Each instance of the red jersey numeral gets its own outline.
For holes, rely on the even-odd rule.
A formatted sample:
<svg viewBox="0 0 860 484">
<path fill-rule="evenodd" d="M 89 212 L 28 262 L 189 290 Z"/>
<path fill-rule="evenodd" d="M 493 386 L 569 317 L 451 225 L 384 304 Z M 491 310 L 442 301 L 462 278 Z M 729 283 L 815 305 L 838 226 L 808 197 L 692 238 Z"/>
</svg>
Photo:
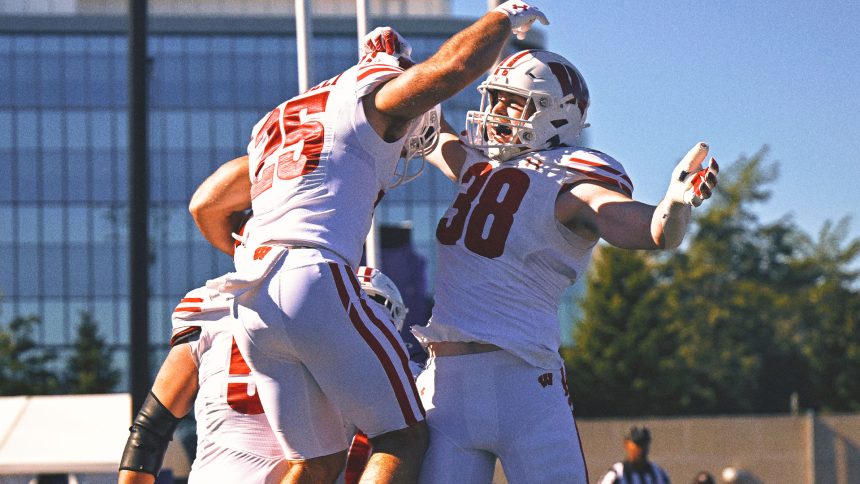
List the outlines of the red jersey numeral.
<svg viewBox="0 0 860 484">
<path fill-rule="evenodd" d="M 467 217 L 473 202 L 486 182 L 487 175 L 491 169 L 490 163 L 476 163 L 469 168 L 463 175 L 462 180 L 463 184 L 470 184 L 465 192 L 459 193 L 452 206 L 457 211 L 451 218 L 444 217 L 438 222 L 436 233 L 437 239 L 444 245 L 453 245 L 461 237 Z"/>
<path fill-rule="evenodd" d="M 318 121 L 306 119 L 307 117 L 325 110 L 330 91 L 325 91 L 293 99 L 284 104 L 283 113 L 277 108 L 270 114 L 257 135 L 254 145 L 258 146 L 265 140 L 266 144 L 258 159 L 261 164 L 277 150 L 283 148 L 283 152 L 278 157 L 277 164 L 268 166 L 261 171 L 259 165 L 252 184 L 251 197 L 253 199 L 273 186 L 275 174 L 280 180 L 287 180 L 311 173 L 318 167 L 324 142 L 325 132 L 324 125 Z"/>
<path fill-rule="evenodd" d="M 464 244 L 467 249 L 483 257 L 494 258 L 502 256 L 514 219 L 514 215 L 518 210 L 530 183 L 528 175 L 517 169 L 508 167 L 492 173 L 489 163 L 477 163 L 468 169 L 463 176 L 463 183 L 471 183 L 466 191 L 458 195 L 453 204 L 456 213 L 450 217 L 443 217 L 438 224 L 436 234 L 438 241 L 444 245 L 454 245 L 465 233 Z"/>
<path fill-rule="evenodd" d="M 228 405 L 234 410 L 240 413 L 250 415 L 255 415 L 264 413 L 262 405 L 255 385 L 251 379 L 251 370 L 239 351 L 235 339 L 232 339 L 231 356 L 228 373 L 227 396 Z M 246 382 L 236 383 L 230 382 L 231 377 L 245 377 Z"/>
</svg>

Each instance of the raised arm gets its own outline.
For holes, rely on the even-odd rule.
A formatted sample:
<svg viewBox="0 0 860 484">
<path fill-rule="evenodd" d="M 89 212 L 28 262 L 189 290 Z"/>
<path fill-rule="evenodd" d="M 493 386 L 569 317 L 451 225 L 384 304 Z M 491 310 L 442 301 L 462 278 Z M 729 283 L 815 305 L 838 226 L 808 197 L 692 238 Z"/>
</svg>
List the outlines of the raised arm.
<svg viewBox="0 0 860 484">
<path fill-rule="evenodd" d="M 426 156 L 427 161 L 437 168 L 451 180 L 456 181 L 459 177 L 460 172 L 466 158 L 466 147 L 461 141 L 457 133 L 443 116 L 440 120 L 440 130 L 439 139 L 435 149 Z"/>
<path fill-rule="evenodd" d="M 401 133 L 402 124 L 422 114 L 441 102 L 453 96 L 486 72 L 497 58 L 512 31 L 519 35 L 529 28 L 536 19 L 548 25 L 546 18 L 540 10 L 521 2 L 509 1 L 489 12 L 465 29 L 456 34 L 443 44 L 437 52 L 427 60 L 408 69 L 401 75 L 385 84 L 371 95 L 370 103 L 365 103 L 365 109 L 374 128 L 387 140 L 396 139 Z"/>
<path fill-rule="evenodd" d="M 719 167 L 715 159 L 711 158 L 708 168 L 702 168 L 702 164 L 708 153 L 709 146 L 705 142 L 700 142 L 692 148 L 676 167 L 673 171 L 668 190 L 662 201 L 656 207 L 651 222 L 651 230 L 660 248 L 674 248 L 680 245 L 685 235 L 691 214 L 691 207 L 699 207 L 703 201 L 711 196 L 713 188 L 717 183 L 717 176 Z"/>
<path fill-rule="evenodd" d="M 189 209 L 194 220 L 204 237 L 215 247 L 225 253 L 232 256 L 234 248 L 232 234 L 246 210 L 251 207 L 251 198 L 250 194 L 251 184 L 249 175 L 248 159 L 247 155 L 226 162 L 222 165 L 199 186 L 191 198 Z"/>
<path fill-rule="evenodd" d="M 709 150 L 706 144 L 700 143 L 693 147 L 675 168 L 666 196 L 656 206 L 635 201 L 615 187 L 597 183 L 582 183 L 561 194 L 556 204 L 556 213 L 558 220 L 575 232 L 602 238 L 614 246 L 627 249 L 673 249 L 680 245 L 686 233 L 691 217 L 691 208 L 699 205 L 710 196 L 717 181 L 718 166 L 713 157 L 708 168 L 700 168 Z"/>
<path fill-rule="evenodd" d="M 163 462 L 164 455 L 178 423 L 191 410 L 198 388 L 198 370 L 188 344 L 184 343 L 172 347 L 159 371 L 150 393 L 133 423 L 129 437 L 123 452 L 118 479 L 118 484 L 150 484 L 154 482 Z"/>
</svg>

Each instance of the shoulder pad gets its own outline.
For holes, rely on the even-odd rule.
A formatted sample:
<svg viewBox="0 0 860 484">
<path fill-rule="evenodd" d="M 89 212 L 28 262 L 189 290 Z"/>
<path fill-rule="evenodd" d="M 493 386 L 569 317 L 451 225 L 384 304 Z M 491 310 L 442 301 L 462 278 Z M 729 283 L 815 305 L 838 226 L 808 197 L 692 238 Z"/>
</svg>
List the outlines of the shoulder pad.
<svg viewBox="0 0 860 484">
<path fill-rule="evenodd" d="M 174 310 L 172 316 L 171 346 L 181 342 L 200 332 L 202 325 L 209 322 L 218 320 L 229 315 L 232 305 L 232 301 L 225 298 L 218 293 L 205 287 L 201 287 L 188 292 L 181 300 Z"/>
<path fill-rule="evenodd" d="M 399 64 L 397 58 L 381 52 L 374 52 L 367 55 L 355 66 L 356 72 L 356 86 L 355 86 L 357 97 L 361 97 L 371 92 L 375 89 L 382 83 L 387 81 L 400 75 L 404 70 Z"/>
<path fill-rule="evenodd" d="M 619 187 L 627 196 L 632 196 L 633 190 L 633 184 L 622 164 L 610 156 L 596 150 L 580 148 L 573 149 L 569 148 L 559 153 L 559 157 L 556 162 L 567 169 L 567 174 L 563 182 L 564 185 L 570 185 L 584 181 L 598 181 Z"/>
</svg>

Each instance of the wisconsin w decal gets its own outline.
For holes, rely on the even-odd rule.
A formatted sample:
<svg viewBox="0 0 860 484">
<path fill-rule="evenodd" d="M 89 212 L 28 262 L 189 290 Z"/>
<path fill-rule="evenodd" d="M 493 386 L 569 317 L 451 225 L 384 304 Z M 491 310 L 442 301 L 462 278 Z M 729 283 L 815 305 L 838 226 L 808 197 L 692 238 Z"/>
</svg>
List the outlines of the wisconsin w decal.
<svg viewBox="0 0 860 484">
<path fill-rule="evenodd" d="M 544 374 L 543 374 L 538 377 L 538 381 L 541 385 L 541 386 L 545 388 L 545 387 L 553 385 L 553 374 L 549 372 Z"/>
<path fill-rule="evenodd" d="M 577 99 L 582 99 L 587 91 L 587 88 L 580 82 L 580 77 L 571 66 L 556 62 L 549 62 L 547 65 L 559 81 L 564 97 L 572 95 Z"/>
</svg>

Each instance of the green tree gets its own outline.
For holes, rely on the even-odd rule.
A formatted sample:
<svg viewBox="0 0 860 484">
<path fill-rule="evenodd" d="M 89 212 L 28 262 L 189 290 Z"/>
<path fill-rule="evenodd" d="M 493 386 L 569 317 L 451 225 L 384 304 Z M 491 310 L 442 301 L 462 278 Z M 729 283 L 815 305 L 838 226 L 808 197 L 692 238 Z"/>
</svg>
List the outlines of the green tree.
<svg viewBox="0 0 860 484">
<path fill-rule="evenodd" d="M 860 272 L 849 268 L 860 254 L 860 239 L 848 240 L 849 219 L 843 219 L 838 223 L 826 222 L 819 235 L 819 239 L 812 243 L 808 256 L 802 263 L 818 270 L 815 282 L 806 292 L 802 319 L 796 328 L 803 354 L 807 358 L 812 369 L 811 391 L 806 400 L 806 405 L 826 410 L 845 411 L 860 411 L 860 292 L 854 287 Z"/>
<path fill-rule="evenodd" d="M 696 210 L 696 225 L 683 248 L 665 257 L 602 249 L 589 275 L 586 295 L 582 298 L 583 318 L 575 327 L 573 346 L 563 352 L 569 365 L 575 402 L 583 415 L 676 414 L 766 412 L 786 410 L 791 392 L 809 394 L 813 369 L 801 348 L 810 354 L 825 350 L 851 353 L 853 346 L 834 348 L 825 344 L 803 346 L 803 342 L 821 331 L 809 322 L 817 318 L 815 309 L 809 302 L 821 277 L 822 256 L 788 217 L 763 225 L 750 207 L 769 198 L 768 185 L 778 174 L 776 165 L 765 162 L 766 147 L 751 157 L 740 159 L 722 174 L 717 193 L 703 209 Z M 832 318 L 835 334 L 845 330 L 846 314 L 853 307 L 845 304 Z M 841 252 L 829 251 L 834 267 L 843 267 L 851 255 L 847 249 Z M 818 372 L 835 376 L 833 367 Z M 855 373 L 843 372 L 841 378 L 851 378 Z M 829 383 L 819 378 L 822 390 Z"/>
<path fill-rule="evenodd" d="M 88 312 L 80 312 L 81 321 L 77 329 L 77 336 L 73 348 L 73 352 L 69 358 L 63 378 L 67 392 L 74 394 L 105 393 L 112 391 L 119 380 L 119 371 L 115 369 L 112 363 L 112 353 L 104 340 L 98 333 L 98 325 Z"/>
<path fill-rule="evenodd" d="M 57 355 L 52 350 L 41 347 L 36 343 L 34 333 L 41 321 L 37 316 L 17 316 L 10 321 L 7 329 L 0 327 L 0 395 L 8 396 L 13 395 L 32 395 L 55 394 L 60 391 L 60 381 L 52 366 L 56 361 Z"/>
<path fill-rule="evenodd" d="M 633 415 L 646 411 L 650 413 L 661 413 L 660 397 L 662 390 L 654 385 L 656 378 L 665 368 L 665 356 L 671 352 L 674 345 L 661 329 L 661 319 L 652 309 L 659 306 L 659 293 L 656 289 L 657 282 L 652 259 L 638 251 L 627 251 L 608 246 L 600 246 L 595 254 L 593 270 L 588 273 L 586 297 L 581 301 L 583 319 L 574 329 L 573 346 L 562 350 L 568 366 L 571 387 L 578 412 L 587 415 Z"/>
<path fill-rule="evenodd" d="M 719 190 L 704 212 L 697 217 L 697 229 L 692 235 L 682 256 L 669 259 L 667 269 L 673 276 L 667 300 L 667 312 L 673 331 L 677 333 L 679 365 L 685 369 L 678 393 L 679 413 L 735 413 L 787 409 L 790 392 L 796 391 L 805 372 L 794 346 L 780 338 L 779 326 L 792 318 L 796 308 L 792 293 L 803 281 L 792 281 L 799 233 L 789 219 L 782 219 L 770 224 L 761 224 L 751 208 L 753 204 L 767 200 L 770 194 L 766 187 L 777 177 L 777 166 L 765 164 L 766 148 L 752 157 L 739 159 L 721 178 Z"/>
</svg>

